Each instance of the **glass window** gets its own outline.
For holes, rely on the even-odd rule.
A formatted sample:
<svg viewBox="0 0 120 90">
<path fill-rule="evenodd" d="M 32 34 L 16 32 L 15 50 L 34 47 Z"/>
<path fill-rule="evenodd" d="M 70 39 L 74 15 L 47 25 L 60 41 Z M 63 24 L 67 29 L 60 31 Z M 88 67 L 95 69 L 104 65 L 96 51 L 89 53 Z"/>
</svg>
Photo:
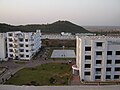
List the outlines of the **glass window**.
<svg viewBox="0 0 120 90">
<path fill-rule="evenodd" d="M 20 52 L 24 52 L 24 49 L 19 49 Z"/>
<path fill-rule="evenodd" d="M 102 62 L 102 60 L 96 60 L 96 64 L 101 64 Z"/>
<path fill-rule="evenodd" d="M 106 70 L 107 71 L 111 71 L 111 67 L 107 67 Z"/>
<path fill-rule="evenodd" d="M 112 55 L 112 51 L 107 51 L 107 55 Z"/>
<path fill-rule="evenodd" d="M 9 42 L 12 42 L 13 41 L 12 38 L 9 38 Z"/>
<path fill-rule="evenodd" d="M 29 55 L 26 55 L 26 57 L 29 57 Z"/>
<path fill-rule="evenodd" d="M 24 57 L 24 54 L 20 54 L 20 57 Z"/>
<path fill-rule="evenodd" d="M 120 55 L 120 51 L 116 51 L 116 55 Z"/>
<path fill-rule="evenodd" d="M 101 71 L 101 68 L 96 68 L 96 72 L 99 71 Z"/>
<path fill-rule="evenodd" d="M 102 51 L 96 51 L 96 55 L 102 55 Z"/>
<path fill-rule="evenodd" d="M 106 75 L 106 79 L 111 79 L 111 75 Z"/>
<path fill-rule="evenodd" d="M 120 64 L 120 60 L 115 60 L 115 64 Z"/>
<path fill-rule="evenodd" d="M 26 42 L 28 42 L 28 39 L 25 39 Z"/>
<path fill-rule="evenodd" d="M 13 57 L 13 54 L 10 54 L 10 57 Z"/>
<path fill-rule="evenodd" d="M 91 64 L 85 64 L 85 68 L 91 68 Z"/>
<path fill-rule="evenodd" d="M 90 75 L 90 72 L 85 72 L 84 75 Z"/>
<path fill-rule="evenodd" d="M 9 49 L 9 52 L 13 52 L 13 49 Z"/>
<path fill-rule="evenodd" d="M 85 51 L 91 51 L 91 47 L 85 47 Z"/>
<path fill-rule="evenodd" d="M 24 47 L 24 44 L 19 44 L 20 47 Z"/>
<path fill-rule="evenodd" d="M 104 42 L 97 42 L 96 45 L 98 47 L 102 47 L 102 43 Z"/>
<path fill-rule="evenodd" d="M 112 64 L 112 60 L 107 60 L 107 64 Z"/>
<path fill-rule="evenodd" d="M 26 52 L 29 52 L 29 50 L 26 50 Z"/>
<path fill-rule="evenodd" d="M 120 71 L 120 67 L 115 67 L 115 71 Z"/>
<path fill-rule="evenodd" d="M 95 79 L 101 79 L 101 76 L 95 76 Z"/>
<path fill-rule="evenodd" d="M 86 55 L 85 58 L 85 60 L 90 60 L 91 58 L 91 56 L 90 55 Z"/>
<path fill-rule="evenodd" d="M 23 42 L 23 38 L 19 38 L 19 41 L 22 42 Z"/>
<path fill-rule="evenodd" d="M 9 47 L 13 47 L 13 44 L 9 44 Z"/>
<path fill-rule="evenodd" d="M 12 33 L 8 33 L 8 36 L 13 36 L 13 34 Z"/>
<path fill-rule="evenodd" d="M 119 75 L 114 75 L 114 79 L 119 79 Z"/>
<path fill-rule="evenodd" d="M 28 47 L 28 44 L 26 44 L 26 47 Z"/>
</svg>

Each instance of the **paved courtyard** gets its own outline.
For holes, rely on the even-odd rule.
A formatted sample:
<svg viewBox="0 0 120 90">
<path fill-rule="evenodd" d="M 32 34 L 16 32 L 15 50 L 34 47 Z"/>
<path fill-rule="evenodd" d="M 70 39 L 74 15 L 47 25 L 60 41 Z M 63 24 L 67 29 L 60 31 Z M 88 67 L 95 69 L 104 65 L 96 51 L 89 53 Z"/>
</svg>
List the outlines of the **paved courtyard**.
<svg viewBox="0 0 120 90">
<path fill-rule="evenodd" d="M 51 58 L 75 58 L 75 54 L 74 50 L 53 50 L 53 52 L 51 56 Z"/>
</svg>

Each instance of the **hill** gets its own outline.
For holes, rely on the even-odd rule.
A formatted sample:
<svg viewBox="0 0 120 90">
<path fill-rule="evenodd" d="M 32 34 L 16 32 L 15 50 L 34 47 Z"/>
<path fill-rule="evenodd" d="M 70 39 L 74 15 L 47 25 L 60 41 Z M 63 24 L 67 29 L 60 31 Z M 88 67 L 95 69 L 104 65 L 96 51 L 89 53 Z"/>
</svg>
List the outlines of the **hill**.
<svg viewBox="0 0 120 90">
<path fill-rule="evenodd" d="M 41 29 L 42 33 L 58 33 L 63 32 L 78 33 L 86 33 L 90 31 L 88 31 L 82 27 L 72 23 L 68 21 L 58 21 L 56 22 L 55 22 L 51 24 L 40 24 L 42 25 L 38 24 L 34 24 L 24 25 L 15 26 L 1 23 L 0 26 L 0 32 L 16 31 L 20 31 L 29 32 L 29 31 L 32 32 L 36 30 L 37 29 Z"/>
</svg>

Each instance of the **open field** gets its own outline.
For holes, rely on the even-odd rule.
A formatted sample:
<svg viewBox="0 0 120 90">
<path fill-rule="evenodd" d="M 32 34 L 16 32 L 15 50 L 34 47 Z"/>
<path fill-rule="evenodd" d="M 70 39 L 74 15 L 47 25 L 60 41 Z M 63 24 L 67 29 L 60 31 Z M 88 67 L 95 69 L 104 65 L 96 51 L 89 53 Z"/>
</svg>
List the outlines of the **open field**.
<svg viewBox="0 0 120 90">
<path fill-rule="evenodd" d="M 68 64 L 60 63 L 46 63 L 48 64 L 43 64 L 39 66 L 32 68 L 25 68 L 19 71 L 4 84 L 22 85 L 39 85 L 37 86 L 42 85 L 67 85 L 68 83 L 68 79 L 70 78 L 71 72 L 70 73 L 71 69 L 71 68 Z"/>
</svg>

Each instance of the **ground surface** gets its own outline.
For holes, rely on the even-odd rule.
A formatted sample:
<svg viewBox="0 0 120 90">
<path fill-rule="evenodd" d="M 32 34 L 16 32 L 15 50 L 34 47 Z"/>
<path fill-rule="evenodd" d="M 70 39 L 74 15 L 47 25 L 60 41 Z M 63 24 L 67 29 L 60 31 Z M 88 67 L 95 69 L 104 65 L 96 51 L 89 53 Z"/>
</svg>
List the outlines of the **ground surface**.
<svg viewBox="0 0 120 90">
<path fill-rule="evenodd" d="M 68 83 L 68 79 L 70 78 L 71 68 L 68 64 L 62 63 L 46 63 L 48 64 L 43 64 L 39 66 L 30 68 L 26 68 L 19 71 L 4 84 L 22 85 L 67 85 Z"/>
<path fill-rule="evenodd" d="M 4 85 L 0 85 L 0 90 L 120 90 L 120 85 L 116 85 L 102 86 L 95 86 L 97 85 L 91 86 L 87 86 L 89 85 L 85 86 L 87 85 L 75 86 L 35 86 L 37 87 L 33 86 L 15 86 L 11 85 L 13 86 Z"/>
</svg>

